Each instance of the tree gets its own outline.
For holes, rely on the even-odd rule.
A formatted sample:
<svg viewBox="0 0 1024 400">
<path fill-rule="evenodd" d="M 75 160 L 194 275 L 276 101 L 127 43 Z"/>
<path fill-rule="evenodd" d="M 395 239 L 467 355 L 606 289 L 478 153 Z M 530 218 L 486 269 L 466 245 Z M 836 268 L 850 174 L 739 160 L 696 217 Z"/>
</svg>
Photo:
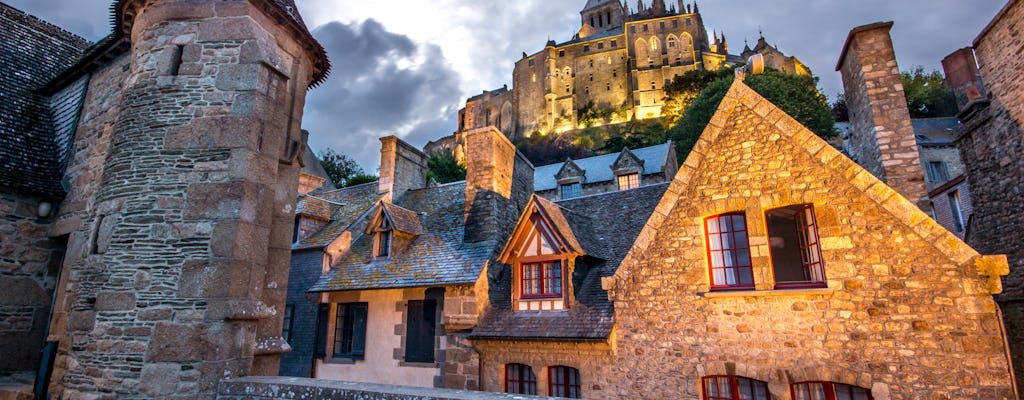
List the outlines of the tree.
<svg viewBox="0 0 1024 400">
<path fill-rule="evenodd" d="M 683 115 L 684 111 L 700 94 L 706 88 L 712 83 L 718 80 L 727 78 L 734 75 L 734 70 L 730 68 L 723 68 L 715 71 L 699 69 L 688 71 L 682 75 L 675 76 L 673 80 L 665 87 L 666 95 L 665 103 L 661 112 L 662 125 L 667 128 L 674 126 Z"/>
<path fill-rule="evenodd" d="M 349 181 L 356 176 L 365 175 L 364 170 L 352 159 L 344 154 L 339 153 L 329 147 L 318 156 L 320 162 L 328 177 L 336 186 L 341 187 L 353 186 Z"/>
<path fill-rule="evenodd" d="M 428 168 L 427 173 L 428 178 L 432 178 L 436 182 L 441 184 L 465 180 L 466 176 L 466 167 L 458 163 L 456 159 L 450 151 L 440 151 L 432 154 L 428 160 L 427 164 Z"/>
<path fill-rule="evenodd" d="M 346 183 L 346 187 L 349 187 L 367 183 L 379 181 L 379 177 L 375 175 L 363 174 L 359 174 L 353 176 L 348 179 Z"/>
<path fill-rule="evenodd" d="M 837 96 L 836 101 L 832 103 L 832 107 L 831 109 L 836 122 L 849 122 L 849 112 L 844 93 L 839 93 Z"/>
<path fill-rule="evenodd" d="M 927 74 L 922 66 L 915 66 L 909 71 L 904 71 L 900 74 L 908 107 L 912 118 L 923 118 L 946 117 L 955 115 L 958 111 L 952 91 L 946 83 L 942 73 L 936 70 Z"/>
<path fill-rule="evenodd" d="M 789 74 L 774 70 L 767 70 L 764 74 L 747 76 L 744 82 L 752 89 L 764 97 L 820 137 L 827 139 L 835 137 L 837 133 L 834 127 L 834 119 L 826 97 L 816 89 L 816 79 L 808 76 Z M 707 86 L 685 111 L 684 115 L 674 127 L 669 130 L 668 137 L 676 141 L 677 154 L 680 160 L 684 160 L 717 110 L 718 106 L 733 83 L 734 78 L 730 76 L 718 80 Z"/>
</svg>

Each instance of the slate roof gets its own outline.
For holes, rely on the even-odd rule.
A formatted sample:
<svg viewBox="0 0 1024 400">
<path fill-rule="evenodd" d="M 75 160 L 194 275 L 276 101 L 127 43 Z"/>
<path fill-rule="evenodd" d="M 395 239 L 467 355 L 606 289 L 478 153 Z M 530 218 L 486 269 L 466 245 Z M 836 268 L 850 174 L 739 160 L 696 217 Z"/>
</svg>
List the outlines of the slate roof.
<svg viewBox="0 0 1024 400">
<path fill-rule="evenodd" d="M 320 189 L 316 190 L 317 192 L 332 191 L 337 189 L 334 182 L 330 178 L 321 164 L 319 158 L 316 156 L 311 147 L 307 146 L 303 157 L 305 164 L 300 171 L 309 175 L 320 177 L 326 179 Z M 304 131 L 305 135 L 308 132 Z"/>
<path fill-rule="evenodd" d="M 0 72 L 0 142 L 0 186 L 50 197 L 62 197 L 64 193 L 60 183 L 70 144 L 68 138 L 58 138 L 54 133 L 59 125 L 66 132 L 68 121 L 72 127 L 77 120 L 83 89 L 79 84 L 78 92 L 52 98 L 41 95 L 35 91 L 77 60 L 89 45 L 86 40 L 62 29 L 0 2 Z"/>
<path fill-rule="evenodd" d="M 583 9 L 583 10 L 587 10 L 591 8 L 603 5 L 612 1 L 614 0 L 588 0 L 586 4 Z"/>
<path fill-rule="evenodd" d="M 619 156 L 620 152 L 581 159 L 572 161 L 586 172 L 586 180 L 583 184 L 612 181 L 616 178 L 610 167 Z M 631 151 L 635 156 L 644 161 L 644 168 L 643 175 L 661 173 L 670 153 L 671 141 L 662 144 L 638 149 Z M 534 171 L 534 191 L 557 190 L 557 181 L 555 177 L 565 162 L 538 167 Z"/>
<path fill-rule="evenodd" d="M 387 202 L 380 202 L 381 206 L 385 209 L 394 230 L 412 235 L 419 235 L 422 230 L 420 223 L 419 213 L 417 213 Z"/>
<path fill-rule="evenodd" d="M 72 66 L 53 78 L 47 86 L 50 90 L 61 87 L 75 80 L 120 54 L 129 51 L 131 47 L 125 30 L 130 30 L 130 23 L 126 25 L 123 13 L 125 4 L 132 0 L 116 0 L 110 5 L 113 28 L 111 33 L 88 49 L 82 57 Z M 313 36 L 304 22 L 293 0 L 249 0 L 254 4 L 282 24 L 290 24 L 297 32 L 297 37 L 307 43 L 306 49 L 314 55 L 313 66 L 314 77 L 308 86 L 316 87 L 326 80 L 331 68 L 330 62 L 325 49 Z M 277 18 L 276 13 L 280 13 L 282 18 Z M 261 7 L 262 3 L 266 5 Z"/>
<path fill-rule="evenodd" d="M 351 230 L 353 234 L 350 249 L 337 264 L 312 287 L 308 292 L 344 291 L 416 287 L 475 283 L 499 244 L 493 241 L 463 243 L 463 226 L 466 182 L 455 183 L 406 192 L 395 202 L 397 206 L 419 214 L 420 235 L 410 239 L 395 238 L 391 258 L 377 262 L 371 257 L 372 235 L 364 234 L 363 226 Z"/>
<path fill-rule="evenodd" d="M 954 146 L 954 138 L 956 133 L 960 126 L 959 118 L 953 117 L 946 117 L 944 118 L 925 118 L 913 119 L 912 123 L 916 138 L 919 145 L 937 145 L 942 146 L 947 145 Z"/>
<path fill-rule="evenodd" d="M 377 181 L 368 183 L 308 196 L 306 198 L 313 197 L 324 200 L 315 206 L 311 206 L 309 202 L 300 202 L 297 208 L 297 212 L 303 212 L 308 207 L 322 207 L 324 203 L 329 204 L 331 211 L 329 224 L 318 232 L 303 240 L 293 245 L 293 250 L 304 250 L 319 249 L 328 245 L 350 226 L 360 219 L 365 219 L 376 202 L 383 197 L 378 191 Z M 309 212 L 319 212 L 321 211 L 309 210 Z"/>
<path fill-rule="evenodd" d="M 614 309 L 601 285 L 601 278 L 613 275 L 629 250 L 668 187 L 668 182 L 625 191 L 619 191 L 587 196 L 551 203 L 535 197 L 548 210 L 548 204 L 556 205 L 567 218 L 567 222 L 578 238 L 587 240 L 583 248 L 602 248 L 602 258 L 586 256 L 577 259 L 575 272 L 572 277 L 577 302 L 564 311 L 513 311 L 511 298 L 512 276 L 508 269 L 491 280 L 490 298 L 492 306 L 469 337 L 475 339 L 596 341 L 607 340 L 614 325 Z M 580 234 L 588 229 L 590 233 Z"/>
</svg>

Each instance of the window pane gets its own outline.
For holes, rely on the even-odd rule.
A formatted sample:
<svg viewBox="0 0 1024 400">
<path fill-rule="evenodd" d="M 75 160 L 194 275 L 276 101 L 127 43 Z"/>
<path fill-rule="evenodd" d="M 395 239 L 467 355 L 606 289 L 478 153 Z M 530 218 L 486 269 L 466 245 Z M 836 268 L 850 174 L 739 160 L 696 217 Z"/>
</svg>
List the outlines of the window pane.
<svg viewBox="0 0 1024 400">
<path fill-rule="evenodd" d="M 710 246 L 711 250 L 720 250 L 724 247 L 722 247 L 722 242 L 721 238 L 718 234 L 714 234 L 709 237 L 710 241 Z"/>
<path fill-rule="evenodd" d="M 720 251 L 716 251 L 712 253 L 712 265 L 715 267 L 724 267 L 725 265 L 723 258 L 723 253 Z"/>
<path fill-rule="evenodd" d="M 706 222 L 708 233 L 720 233 L 721 231 L 719 227 L 718 220 L 719 219 L 708 219 Z"/>
</svg>

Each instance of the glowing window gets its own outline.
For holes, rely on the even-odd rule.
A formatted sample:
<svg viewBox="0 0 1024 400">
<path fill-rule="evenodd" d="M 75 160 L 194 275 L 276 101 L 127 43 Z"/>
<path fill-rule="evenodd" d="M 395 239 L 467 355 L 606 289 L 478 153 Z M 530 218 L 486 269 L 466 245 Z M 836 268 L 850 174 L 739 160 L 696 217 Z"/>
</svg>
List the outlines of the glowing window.
<svg viewBox="0 0 1024 400">
<path fill-rule="evenodd" d="M 624 190 L 638 188 L 640 183 L 640 177 L 638 173 L 619 175 L 617 178 L 618 190 Z"/>
<path fill-rule="evenodd" d="M 773 268 L 777 288 L 810 287 L 826 287 L 825 272 L 819 242 L 816 219 L 811 205 L 799 205 L 770 210 L 765 213 Z"/>
</svg>

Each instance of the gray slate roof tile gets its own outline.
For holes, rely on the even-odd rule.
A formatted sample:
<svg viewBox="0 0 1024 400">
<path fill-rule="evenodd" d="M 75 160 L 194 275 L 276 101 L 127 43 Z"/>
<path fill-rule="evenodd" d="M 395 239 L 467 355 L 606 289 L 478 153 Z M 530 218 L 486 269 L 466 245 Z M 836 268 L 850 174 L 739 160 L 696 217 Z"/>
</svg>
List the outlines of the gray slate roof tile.
<svg viewBox="0 0 1024 400">
<path fill-rule="evenodd" d="M 610 167 L 616 160 L 621 152 L 581 159 L 572 161 L 579 167 L 586 171 L 586 177 L 585 184 L 610 181 L 614 180 L 615 176 Z M 662 144 L 638 149 L 630 151 L 644 163 L 643 175 L 660 173 L 667 160 L 671 141 Z M 555 176 L 565 163 L 565 162 L 536 167 L 534 174 L 534 190 L 539 191 L 553 190 L 557 188 L 557 183 Z"/>
</svg>

